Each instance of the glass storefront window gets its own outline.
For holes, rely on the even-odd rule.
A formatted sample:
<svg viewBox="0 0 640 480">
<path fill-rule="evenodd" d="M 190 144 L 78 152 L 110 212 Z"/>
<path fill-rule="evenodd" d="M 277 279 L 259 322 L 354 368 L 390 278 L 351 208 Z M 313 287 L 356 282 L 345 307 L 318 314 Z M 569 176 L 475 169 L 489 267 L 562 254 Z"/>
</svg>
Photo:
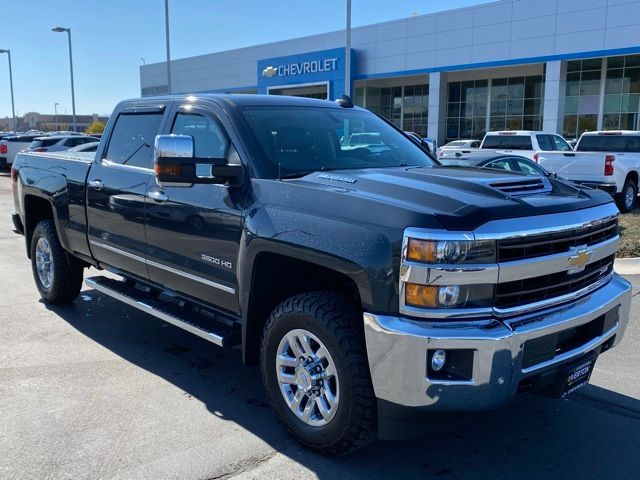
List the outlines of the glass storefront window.
<svg viewBox="0 0 640 480">
<path fill-rule="evenodd" d="M 446 132 L 447 141 L 463 138 L 476 139 L 482 139 L 486 131 L 486 114 L 487 112 L 488 80 L 476 80 L 474 81 L 454 82 L 448 83 L 448 96 Z"/>
<path fill-rule="evenodd" d="M 366 86 L 366 93 L 364 87 L 355 87 L 355 105 L 363 106 L 393 122 L 397 126 L 406 131 L 412 131 L 425 138 L 427 134 L 428 104 L 428 97 L 429 91 L 428 84 L 385 87 Z M 363 90 L 360 95 L 359 89 Z"/>
<path fill-rule="evenodd" d="M 567 70 L 565 98 L 563 135 L 567 138 L 578 138 L 584 131 L 597 129 L 597 122 L 600 105 L 600 94 L 602 63 L 600 58 L 593 59 L 570 61 L 567 65 Z M 609 84 L 609 88 L 615 91 L 617 79 L 611 77 Z"/>
<path fill-rule="evenodd" d="M 602 128 L 606 130 L 628 129 L 633 130 L 640 128 L 639 120 L 640 106 L 640 55 L 630 55 L 607 58 L 607 66 Z"/>
<path fill-rule="evenodd" d="M 544 87 L 544 79 L 542 75 L 522 77 L 511 77 L 492 80 L 491 93 L 490 130 L 540 130 L 542 123 L 542 103 Z"/>
</svg>

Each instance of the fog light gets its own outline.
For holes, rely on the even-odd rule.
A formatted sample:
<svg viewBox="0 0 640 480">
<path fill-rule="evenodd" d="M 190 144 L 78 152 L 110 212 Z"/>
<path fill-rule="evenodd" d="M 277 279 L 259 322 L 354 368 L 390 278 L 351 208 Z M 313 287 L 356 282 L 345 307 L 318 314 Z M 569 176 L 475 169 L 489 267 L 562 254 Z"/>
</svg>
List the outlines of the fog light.
<svg viewBox="0 0 640 480">
<path fill-rule="evenodd" d="M 436 350 L 433 354 L 431 360 L 431 366 L 434 371 L 440 371 L 444 367 L 446 360 L 446 352 L 443 350 Z"/>
<path fill-rule="evenodd" d="M 447 307 L 455 306 L 459 303 L 460 299 L 460 286 L 444 286 L 439 288 L 438 293 L 438 301 L 440 306 Z"/>
</svg>

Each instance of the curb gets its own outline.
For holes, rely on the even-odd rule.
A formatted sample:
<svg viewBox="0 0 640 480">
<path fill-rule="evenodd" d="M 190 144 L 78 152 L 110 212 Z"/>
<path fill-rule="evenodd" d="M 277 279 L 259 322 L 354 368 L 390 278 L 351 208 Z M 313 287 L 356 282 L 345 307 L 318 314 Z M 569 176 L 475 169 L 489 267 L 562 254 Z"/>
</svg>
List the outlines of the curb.
<svg viewBox="0 0 640 480">
<path fill-rule="evenodd" d="M 615 260 L 614 267 L 615 271 L 620 274 L 627 275 L 640 275 L 640 256 L 635 258 L 619 258 Z"/>
</svg>

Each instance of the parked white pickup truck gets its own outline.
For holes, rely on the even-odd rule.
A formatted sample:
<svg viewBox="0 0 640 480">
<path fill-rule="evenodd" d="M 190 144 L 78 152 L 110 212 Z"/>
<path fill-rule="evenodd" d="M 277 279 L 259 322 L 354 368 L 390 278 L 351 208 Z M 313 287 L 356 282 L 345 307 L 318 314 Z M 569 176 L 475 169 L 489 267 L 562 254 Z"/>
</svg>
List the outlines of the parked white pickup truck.
<svg viewBox="0 0 640 480">
<path fill-rule="evenodd" d="M 557 151 L 561 152 L 566 151 L 572 151 L 571 147 L 564 138 L 557 134 L 538 131 L 495 131 L 497 132 L 487 132 L 478 150 L 487 151 L 493 151 L 499 154 L 515 154 L 529 158 L 530 160 L 537 161 L 537 157 L 540 152 Z M 450 148 L 448 149 L 441 149 L 439 153 L 439 158 L 454 158 L 463 154 L 471 153 L 475 149 L 463 148 Z"/>
<path fill-rule="evenodd" d="M 20 134 L 6 137 L 6 138 L 0 141 L 0 167 L 10 167 L 14 160 L 17 153 L 27 148 L 35 138 L 42 137 L 44 134 L 40 132 L 36 134 Z"/>
<path fill-rule="evenodd" d="M 585 132 L 580 138 L 575 148 L 575 152 L 541 152 L 538 158 L 538 163 L 547 170 L 580 184 L 605 190 L 614 196 L 621 211 L 627 212 L 633 209 L 637 200 L 640 165 L 640 131 L 602 131 L 598 132 Z"/>
</svg>

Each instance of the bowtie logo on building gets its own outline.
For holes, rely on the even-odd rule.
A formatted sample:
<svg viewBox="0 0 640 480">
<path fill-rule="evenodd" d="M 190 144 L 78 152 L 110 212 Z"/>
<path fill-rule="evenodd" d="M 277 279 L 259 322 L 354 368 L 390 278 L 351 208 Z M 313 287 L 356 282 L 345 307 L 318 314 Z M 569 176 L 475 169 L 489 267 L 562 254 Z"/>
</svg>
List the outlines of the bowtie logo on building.
<svg viewBox="0 0 640 480">
<path fill-rule="evenodd" d="M 278 70 L 278 69 L 272 66 L 268 66 L 263 70 L 262 75 L 264 77 L 270 78 L 275 76 L 277 74 Z"/>
</svg>

